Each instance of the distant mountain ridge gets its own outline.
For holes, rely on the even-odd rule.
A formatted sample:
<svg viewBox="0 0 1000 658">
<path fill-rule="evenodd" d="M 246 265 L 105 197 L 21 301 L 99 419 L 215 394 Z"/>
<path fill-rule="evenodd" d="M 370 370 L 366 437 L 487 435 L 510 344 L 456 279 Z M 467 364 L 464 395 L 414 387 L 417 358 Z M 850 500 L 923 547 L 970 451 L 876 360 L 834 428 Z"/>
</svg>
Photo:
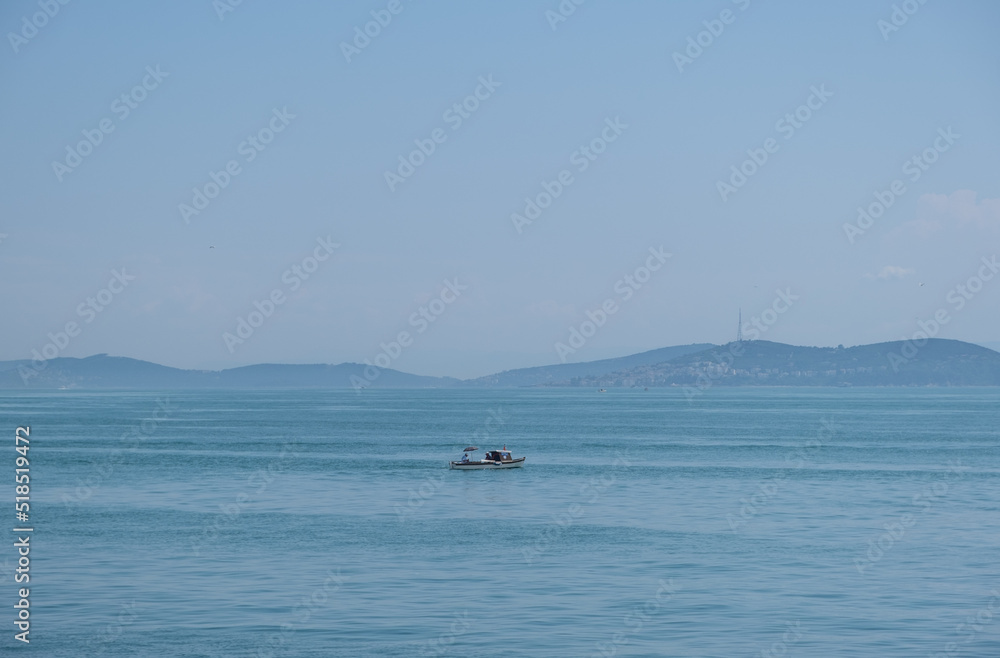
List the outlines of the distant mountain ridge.
<svg viewBox="0 0 1000 658">
<path fill-rule="evenodd" d="M 532 386 L 566 382 L 572 379 L 589 376 L 596 376 L 644 365 L 662 363 L 687 354 L 703 351 L 718 346 L 708 343 L 681 346 L 667 347 L 627 356 L 588 362 L 571 363 L 515 369 L 465 381 L 465 385 L 513 387 Z"/>
<path fill-rule="evenodd" d="M 102 354 L 81 359 L 60 357 L 44 362 L 44 368 L 36 369 L 30 361 L 0 362 L 0 389 L 26 388 L 32 389 L 85 388 L 336 388 L 353 386 L 352 376 L 372 387 L 422 388 L 456 386 L 460 381 L 454 378 L 420 376 L 389 369 L 378 369 L 378 375 L 369 385 L 365 375 L 366 365 L 353 363 L 296 365 L 292 364 L 259 364 L 217 371 L 179 369 L 125 357 L 115 357 Z"/>
<path fill-rule="evenodd" d="M 944 339 L 929 339 L 919 347 L 910 341 L 898 341 L 844 348 L 801 347 L 767 341 L 744 341 L 685 355 L 660 364 L 645 365 L 596 376 L 578 378 L 559 384 L 569 386 L 735 386 L 760 385 L 819 386 L 1000 386 L 1000 353 L 974 344 Z"/>
<path fill-rule="evenodd" d="M 366 388 L 516 387 L 535 386 L 630 387 L 681 386 L 703 388 L 709 386 L 1000 386 L 1000 352 L 961 341 L 931 338 L 922 345 L 901 341 L 842 348 L 792 346 L 768 341 L 747 341 L 722 345 L 702 344 L 668 347 L 613 359 L 517 369 L 465 381 L 453 378 L 421 376 L 390 369 L 377 369 L 377 377 L 366 378 L 373 367 L 355 363 L 329 364 L 259 364 L 217 371 L 179 369 L 139 360 L 102 354 L 80 359 L 61 357 L 42 362 L 26 360 L 0 362 L 0 389 L 63 389 L 248 388 L 346 388 L 362 382 Z"/>
</svg>

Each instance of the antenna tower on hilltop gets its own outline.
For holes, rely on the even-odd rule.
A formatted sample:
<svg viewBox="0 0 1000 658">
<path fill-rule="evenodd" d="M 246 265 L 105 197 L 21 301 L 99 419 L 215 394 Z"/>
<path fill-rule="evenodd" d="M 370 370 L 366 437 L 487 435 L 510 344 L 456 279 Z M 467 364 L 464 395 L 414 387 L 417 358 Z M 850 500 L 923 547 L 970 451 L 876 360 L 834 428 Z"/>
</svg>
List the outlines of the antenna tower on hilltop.
<svg viewBox="0 0 1000 658">
<path fill-rule="evenodd" d="M 741 343 L 743 342 L 742 325 L 742 320 L 741 309 L 740 307 L 739 314 L 738 328 L 736 342 Z"/>
</svg>

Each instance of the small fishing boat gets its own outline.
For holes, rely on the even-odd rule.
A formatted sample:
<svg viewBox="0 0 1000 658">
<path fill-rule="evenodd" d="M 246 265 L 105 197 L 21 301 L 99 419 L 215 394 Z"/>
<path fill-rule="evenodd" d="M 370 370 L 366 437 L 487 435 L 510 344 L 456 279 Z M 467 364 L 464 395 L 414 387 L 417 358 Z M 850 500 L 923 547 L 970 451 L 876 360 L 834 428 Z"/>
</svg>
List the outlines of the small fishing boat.
<svg viewBox="0 0 1000 658">
<path fill-rule="evenodd" d="M 514 459 L 511 452 L 507 450 L 505 446 L 500 450 L 486 451 L 484 459 L 478 460 L 470 460 L 468 453 L 478 450 L 478 447 L 471 446 L 464 449 L 465 454 L 461 461 L 450 461 L 450 468 L 456 470 L 473 470 L 496 469 L 519 468 L 523 467 L 526 457 Z"/>
</svg>

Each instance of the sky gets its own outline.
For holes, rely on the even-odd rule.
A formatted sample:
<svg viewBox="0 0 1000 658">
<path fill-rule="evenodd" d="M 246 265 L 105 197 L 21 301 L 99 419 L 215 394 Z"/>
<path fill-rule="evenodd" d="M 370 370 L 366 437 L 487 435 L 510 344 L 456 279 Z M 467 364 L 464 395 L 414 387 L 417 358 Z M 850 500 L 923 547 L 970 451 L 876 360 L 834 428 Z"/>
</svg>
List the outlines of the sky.
<svg viewBox="0 0 1000 658">
<path fill-rule="evenodd" d="M 847 346 L 931 335 L 1000 347 L 1000 279 L 991 260 L 1000 255 L 1000 4 L 989 1 L 708 2 L 508 1 L 241 2 L 202 0 L 99 3 L 11 0 L 0 5 L 1 158 L 0 237 L 0 360 L 110 353 L 183 368 L 218 369 L 257 363 L 373 362 L 417 374 L 473 377 L 511 368 L 607 358 L 673 345 L 734 340 L 742 311 L 744 336 L 802 345 Z"/>
</svg>

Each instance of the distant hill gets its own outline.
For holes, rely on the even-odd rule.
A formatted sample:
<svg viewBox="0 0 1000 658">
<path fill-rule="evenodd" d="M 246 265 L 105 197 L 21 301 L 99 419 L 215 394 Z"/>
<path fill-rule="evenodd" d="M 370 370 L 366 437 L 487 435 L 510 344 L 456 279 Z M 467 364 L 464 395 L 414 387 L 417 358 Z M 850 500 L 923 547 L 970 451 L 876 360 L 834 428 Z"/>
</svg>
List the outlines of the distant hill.
<svg viewBox="0 0 1000 658">
<path fill-rule="evenodd" d="M 558 386 L 610 387 L 653 386 L 750 386 L 754 385 L 831 386 L 1000 386 L 1000 353 L 980 346 L 955 340 L 931 339 L 919 349 L 901 341 L 845 348 L 803 347 L 765 341 L 748 341 L 720 346 L 705 344 L 669 347 L 613 359 L 512 370 L 466 381 L 445 377 L 426 377 L 383 368 L 367 388 L 386 388 Z M 363 379 L 367 366 L 353 363 L 300 365 L 262 364 L 217 371 L 179 369 L 139 360 L 102 354 L 84 358 L 57 358 L 44 362 L 44 367 L 36 371 L 29 360 L 0 362 L 0 389 L 60 389 L 283 388 L 346 388 Z"/>
<path fill-rule="evenodd" d="M 324 388 L 352 386 L 351 375 L 364 379 L 365 365 L 349 363 L 334 365 L 292 365 L 262 364 L 217 371 L 179 369 L 134 359 L 101 354 L 85 358 L 56 358 L 45 362 L 45 367 L 38 371 L 33 370 L 30 361 L 0 362 L 0 389 L 117 388 Z M 373 388 L 414 388 L 454 386 L 460 381 L 452 378 L 426 377 L 388 369 L 380 369 L 378 377 L 368 385 Z M 21 372 L 30 374 L 26 382 L 22 379 Z"/>
<path fill-rule="evenodd" d="M 996 351 L 1000 352 L 1000 341 L 995 341 L 993 342 L 983 342 L 975 343 L 981 346 Z"/>
<path fill-rule="evenodd" d="M 15 360 L 11 361 L 0 361 L 0 372 L 16 368 L 21 365 L 30 366 L 31 362 L 30 360 Z"/>
<path fill-rule="evenodd" d="M 930 339 L 921 347 L 914 349 L 913 344 L 900 341 L 844 348 L 803 347 L 765 341 L 747 341 L 740 344 L 734 343 L 678 357 L 664 363 L 644 365 L 595 376 L 580 377 L 557 383 L 561 385 L 598 387 L 625 386 L 742 386 L 752 385 L 833 386 L 1000 386 L 1000 353 L 977 345 L 954 340 Z"/>
<path fill-rule="evenodd" d="M 560 364 L 510 370 L 470 380 L 466 380 L 463 384 L 473 386 L 518 387 L 563 383 L 575 378 L 594 377 L 621 370 L 668 361 L 677 357 L 706 350 L 717 346 L 708 343 L 662 348 L 632 355 L 621 357 L 588 362 Z"/>
</svg>

